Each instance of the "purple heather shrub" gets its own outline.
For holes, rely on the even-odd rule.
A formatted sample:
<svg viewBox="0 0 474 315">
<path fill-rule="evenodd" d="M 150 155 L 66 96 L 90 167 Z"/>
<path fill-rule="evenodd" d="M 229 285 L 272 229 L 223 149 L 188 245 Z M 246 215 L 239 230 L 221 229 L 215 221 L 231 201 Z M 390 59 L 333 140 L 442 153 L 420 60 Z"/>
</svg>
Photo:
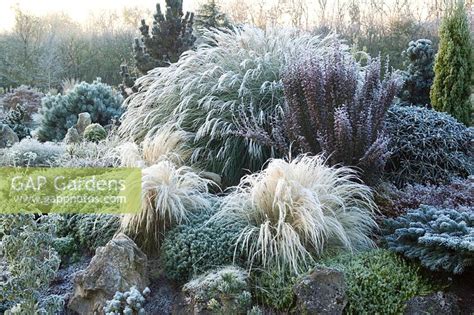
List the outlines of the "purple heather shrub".
<svg viewBox="0 0 474 315">
<path fill-rule="evenodd" d="M 390 200 L 385 204 L 379 207 L 382 213 L 387 216 L 399 216 L 411 209 L 416 209 L 423 205 L 445 208 L 455 209 L 464 208 L 474 209 L 474 176 L 467 179 L 458 178 L 452 179 L 449 183 L 437 185 L 429 184 L 408 184 L 401 189 L 394 189 L 391 193 Z"/>
<path fill-rule="evenodd" d="M 396 74 L 388 72 L 383 79 L 381 72 L 382 64 L 380 58 L 370 59 L 364 68 L 345 50 L 339 46 L 334 46 L 332 53 L 324 57 L 314 56 L 304 59 L 289 67 L 283 77 L 285 96 L 287 101 L 284 110 L 283 120 L 287 120 L 287 137 L 297 150 L 314 154 L 322 152 L 326 154 L 331 165 L 340 164 L 361 168 L 363 180 L 374 183 L 382 172 L 389 154 L 387 147 L 388 141 L 383 129 L 386 112 L 391 105 L 401 85 L 399 78 Z"/>
</svg>

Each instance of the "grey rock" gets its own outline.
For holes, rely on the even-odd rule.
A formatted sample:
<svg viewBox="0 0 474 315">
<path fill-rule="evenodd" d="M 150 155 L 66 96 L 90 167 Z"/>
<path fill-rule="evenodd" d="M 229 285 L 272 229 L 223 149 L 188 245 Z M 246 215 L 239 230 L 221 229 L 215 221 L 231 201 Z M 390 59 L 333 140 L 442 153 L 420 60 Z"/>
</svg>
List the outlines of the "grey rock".
<svg viewBox="0 0 474 315">
<path fill-rule="evenodd" d="M 81 142 L 82 139 L 79 133 L 75 127 L 70 127 L 72 128 L 69 128 L 64 139 L 64 142 L 67 144 L 72 144 Z"/>
<path fill-rule="evenodd" d="M 79 134 L 82 136 L 87 126 L 89 126 L 92 122 L 90 114 L 86 112 L 82 113 L 81 112 L 78 116 L 78 120 L 76 124 L 76 128 Z"/>
<path fill-rule="evenodd" d="M 433 315 L 445 315 L 447 314 L 452 315 L 461 314 L 460 309 L 458 305 L 456 296 L 449 293 L 438 292 L 427 296 L 419 296 L 412 298 L 406 302 L 405 315 L 424 315 L 428 314 Z"/>
<path fill-rule="evenodd" d="M 103 314 L 103 307 L 106 301 L 111 299 L 117 291 L 128 291 L 132 286 L 136 286 L 141 292 L 148 284 L 147 269 L 147 257 L 137 246 L 131 239 L 121 232 L 111 240 L 103 247 L 97 248 L 95 255 L 86 269 L 76 274 L 74 278 L 74 292 L 68 304 L 69 309 L 80 314 Z"/>
<path fill-rule="evenodd" d="M 5 148 L 10 146 L 14 144 L 15 143 L 19 142 L 19 139 L 15 132 L 11 129 L 8 125 L 0 123 L 0 148 Z"/>
<path fill-rule="evenodd" d="M 347 304 L 348 300 L 346 292 L 346 286 L 343 273 L 337 270 L 323 267 L 316 267 L 310 274 L 300 279 L 295 285 L 293 289 L 296 299 L 296 311 L 300 314 L 326 314 L 331 315 L 342 314 L 344 309 Z"/>
</svg>

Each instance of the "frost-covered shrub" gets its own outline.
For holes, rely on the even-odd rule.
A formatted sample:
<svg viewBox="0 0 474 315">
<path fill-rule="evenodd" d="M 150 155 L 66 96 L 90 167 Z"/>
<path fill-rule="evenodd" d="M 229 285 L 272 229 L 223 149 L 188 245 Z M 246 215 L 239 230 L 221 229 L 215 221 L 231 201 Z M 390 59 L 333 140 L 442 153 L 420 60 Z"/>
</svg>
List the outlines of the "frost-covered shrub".
<svg viewBox="0 0 474 315">
<path fill-rule="evenodd" d="M 390 206 L 394 213 L 403 214 L 409 209 L 416 209 L 423 205 L 454 209 L 460 207 L 469 207 L 474 208 L 474 178 L 470 177 L 469 179 L 454 179 L 448 183 L 436 186 L 435 185 L 409 184 L 399 190 L 395 191 Z"/>
<path fill-rule="evenodd" d="M 389 315 L 402 314 L 405 306 L 406 301 L 415 296 L 427 294 L 433 290 L 428 281 L 422 278 L 418 268 L 409 264 L 395 254 L 385 250 L 373 250 L 356 255 L 346 254 L 327 260 L 324 264 L 330 267 L 337 268 L 344 272 L 345 279 L 347 286 L 347 292 L 349 303 L 345 310 L 346 314 L 385 314 Z"/>
<path fill-rule="evenodd" d="M 147 286 L 141 293 L 134 285 L 129 291 L 123 292 L 116 292 L 112 300 L 107 301 L 103 309 L 105 314 L 106 315 L 146 315 L 145 310 L 143 307 L 146 301 L 146 297 L 150 294 L 150 290 Z"/>
<path fill-rule="evenodd" d="M 400 186 L 406 183 L 429 183 L 436 184 L 445 182 L 451 177 L 459 176 L 466 177 L 474 171 L 474 129 L 466 127 L 447 114 L 441 113 L 428 109 L 415 106 L 401 106 L 395 105 L 390 108 L 387 115 L 386 122 L 387 132 L 390 137 L 389 147 L 391 155 L 387 163 L 386 170 L 395 183 Z"/>
<path fill-rule="evenodd" d="M 107 214 L 76 214 L 72 215 L 62 215 L 57 221 L 57 225 L 58 235 L 62 237 L 71 237 L 73 238 L 77 248 L 81 248 L 89 252 L 94 252 L 97 247 L 104 246 L 108 241 L 112 239 L 120 226 L 120 217 L 115 215 Z"/>
<path fill-rule="evenodd" d="M 13 304 L 11 309 L 6 313 L 21 314 L 56 314 L 62 306 L 63 300 L 58 296 L 50 296 L 45 299 L 42 295 L 54 277 L 61 261 L 53 247 L 54 235 L 54 225 L 47 220 L 47 215 L 36 218 L 33 214 L 11 215 L 3 214 L 0 218 L 0 235 L 2 235 L 1 252 L 7 263 L 9 274 L 7 281 L 0 286 L 0 302 L 7 301 Z"/>
<path fill-rule="evenodd" d="M 314 258 L 329 251 L 346 250 L 355 251 L 373 246 L 369 235 L 376 225 L 373 218 L 374 205 L 370 188 L 357 182 L 357 177 L 352 169 L 344 167 L 330 167 L 325 165 L 323 158 L 318 156 L 312 157 L 303 155 L 289 162 L 279 159 L 271 160 L 266 169 L 260 172 L 244 177 L 239 185 L 223 198 L 219 212 L 211 219 L 222 223 L 238 223 L 243 225 L 236 243 L 243 252 L 250 268 L 273 266 L 281 271 L 290 271 L 296 274 L 306 271 L 307 266 L 314 261 Z"/>
<path fill-rule="evenodd" d="M 318 154 L 322 152 L 326 154 L 330 165 L 341 164 L 348 166 L 354 166 L 362 170 L 362 176 L 365 181 L 375 181 L 382 172 L 389 154 L 387 147 L 388 140 L 384 132 L 384 121 L 387 110 L 391 105 L 400 86 L 397 74 L 389 74 L 383 79 L 380 59 L 369 60 L 368 65 L 363 69 L 353 56 L 338 46 L 334 46 L 329 56 L 314 55 L 290 65 L 282 78 L 287 102 L 285 111 L 286 131 L 293 146 L 297 146 L 302 153 Z"/>
<path fill-rule="evenodd" d="M 402 254 L 411 259 L 419 259 L 424 266 L 432 270 L 444 270 L 455 273 L 461 273 L 467 268 L 474 266 L 474 212 L 472 207 L 455 209 L 447 209 L 425 206 L 423 206 L 418 209 L 410 211 L 404 215 L 394 219 L 388 219 L 386 222 L 386 239 L 389 249 Z"/>
<path fill-rule="evenodd" d="M 90 142 L 86 141 L 70 144 L 66 146 L 65 153 L 58 158 L 57 164 L 63 167 L 118 167 L 121 165 L 120 152 L 117 148 L 120 143 L 120 139 L 111 133 L 107 138 L 99 142 Z M 127 153 L 131 155 L 131 152 Z"/>
<path fill-rule="evenodd" d="M 191 162 L 195 162 L 203 169 L 223 176 L 223 181 L 226 185 L 238 183 L 241 176 L 248 171 L 258 171 L 272 154 L 272 150 L 253 141 L 242 137 L 235 133 L 239 129 L 235 118 L 240 110 L 252 111 L 257 117 L 261 117 L 260 123 L 267 127 L 272 123 L 269 117 L 284 102 L 281 75 L 290 60 L 306 54 L 323 55 L 330 43 L 335 41 L 334 36 L 322 39 L 301 31 L 283 29 L 263 30 L 249 26 L 231 30 L 217 30 L 207 31 L 202 38 L 202 44 L 194 51 L 186 51 L 177 62 L 166 68 L 155 68 L 136 82 L 142 87 L 139 92 L 132 95 L 126 102 L 127 111 L 124 115 L 120 130 L 124 136 L 133 140 L 142 140 L 148 133 L 152 133 L 170 121 L 176 122 L 185 131 L 193 136 L 188 142 L 192 149 Z"/>
<path fill-rule="evenodd" d="M 423 106 L 424 107 L 430 107 L 430 90 L 434 77 L 434 68 L 435 51 L 430 40 L 426 39 L 417 39 L 419 40 L 409 42 L 407 49 L 402 54 L 406 59 L 407 67 L 406 71 L 401 71 L 404 78 L 404 84 L 400 94 L 400 98 L 402 104 Z"/>
<path fill-rule="evenodd" d="M 66 146 L 60 143 L 55 143 L 49 142 L 41 143 L 34 139 L 28 138 L 16 143 L 8 149 L 4 150 L 2 155 L 0 155 L 0 164 L 4 166 L 26 166 L 37 167 L 58 166 L 58 160 L 66 151 Z"/>
<path fill-rule="evenodd" d="M 92 142 L 98 142 L 105 139 L 107 136 L 107 132 L 104 127 L 103 127 L 99 124 L 94 123 L 86 127 L 84 131 L 84 139 L 85 139 Z"/>
<path fill-rule="evenodd" d="M 265 270 L 256 270 L 252 275 L 253 291 L 257 302 L 282 312 L 289 312 L 293 306 L 295 301 L 295 296 L 293 290 L 293 288 L 297 281 L 298 277 L 290 272 L 282 272 L 275 268 L 270 267 Z"/>
<path fill-rule="evenodd" d="M 11 109 L 7 114 L 3 121 L 6 124 L 15 132 L 20 140 L 27 137 L 31 135 L 29 127 L 25 123 L 25 117 L 26 111 L 22 105 L 18 105 L 15 109 Z"/>
<path fill-rule="evenodd" d="M 5 94 L 0 100 L 0 106 L 7 112 L 13 109 L 16 109 L 17 105 L 23 106 L 26 112 L 25 119 L 25 123 L 32 123 L 33 115 L 38 112 L 38 111 L 41 106 L 41 100 L 45 95 L 33 88 L 23 85 L 16 88 L 11 92 Z"/>
<path fill-rule="evenodd" d="M 120 94 L 115 91 L 109 86 L 97 80 L 90 84 L 85 82 L 80 83 L 64 95 L 48 95 L 42 100 L 41 115 L 41 124 L 38 133 L 38 138 L 42 141 L 54 140 L 61 141 L 64 137 L 68 129 L 76 124 L 78 114 L 88 112 L 91 116 L 92 122 L 105 126 L 120 118 L 123 111 L 121 107 L 122 103 L 122 98 Z"/>
<path fill-rule="evenodd" d="M 183 293 L 192 301 L 191 304 L 199 310 L 206 310 L 212 313 L 223 314 L 246 314 L 250 308 L 252 298 L 248 283 L 248 274 L 243 270 L 234 266 L 230 266 L 204 274 L 190 281 L 183 286 Z"/>
<path fill-rule="evenodd" d="M 190 216 L 188 221 L 172 229 L 166 236 L 161 250 L 162 252 L 161 258 L 163 261 L 167 277 L 180 281 L 186 281 L 192 276 L 198 275 L 215 268 L 231 264 L 233 261 L 236 241 L 241 228 L 235 224 L 218 224 L 215 222 L 207 222 L 215 211 L 208 209 L 203 209 Z"/>
</svg>

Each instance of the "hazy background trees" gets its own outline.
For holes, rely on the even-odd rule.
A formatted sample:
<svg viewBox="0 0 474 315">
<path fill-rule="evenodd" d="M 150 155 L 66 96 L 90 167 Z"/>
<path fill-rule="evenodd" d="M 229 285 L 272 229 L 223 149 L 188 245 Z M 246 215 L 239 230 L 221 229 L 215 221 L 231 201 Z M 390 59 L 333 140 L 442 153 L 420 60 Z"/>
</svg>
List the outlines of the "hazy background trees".
<svg viewBox="0 0 474 315">
<path fill-rule="evenodd" d="M 133 48 L 134 39 L 140 37 L 139 27 L 142 18 L 151 23 L 153 7 L 144 7 L 133 6 L 131 1 L 131 7 L 107 11 L 97 11 L 90 15 L 86 21 L 77 22 L 64 13 L 56 13 L 45 16 L 37 16 L 33 13 L 16 9 L 15 26 L 11 29 L 0 32 L 0 88 L 9 88 L 25 84 L 47 91 L 52 88 L 61 90 L 61 82 L 66 78 L 91 82 L 98 77 L 102 77 L 102 82 L 114 85 L 121 84 L 120 64 L 134 65 Z M 209 14 L 201 13 L 210 7 L 219 9 L 210 15 L 226 22 L 225 26 L 249 23 L 265 28 L 281 25 L 299 28 L 323 35 L 335 31 L 358 49 L 367 51 L 371 55 L 390 56 L 390 65 L 399 69 L 405 69 L 404 60 L 401 54 L 410 41 L 425 38 L 431 40 L 436 51 L 438 47 L 438 30 L 440 22 L 446 11 L 456 0 L 287 0 L 184 0 L 185 12 L 191 3 L 196 10 L 196 25 L 200 25 L 199 16 L 203 16 L 202 25 L 208 24 Z M 474 0 L 464 0 L 473 32 Z M 195 35 L 199 37 L 198 26 Z M 136 69 L 129 69 L 132 73 Z"/>
</svg>

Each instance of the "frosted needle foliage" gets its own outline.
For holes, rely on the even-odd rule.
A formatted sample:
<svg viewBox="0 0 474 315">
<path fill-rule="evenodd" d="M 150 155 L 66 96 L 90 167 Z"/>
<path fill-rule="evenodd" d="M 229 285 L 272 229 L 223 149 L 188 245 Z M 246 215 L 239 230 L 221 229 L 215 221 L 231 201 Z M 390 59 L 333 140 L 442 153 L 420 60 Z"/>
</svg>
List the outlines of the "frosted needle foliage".
<svg viewBox="0 0 474 315">
<path fill-rule="evenodd" d="M 289 162 L 279 159 L 272 160 L 264 171 L 244 177 L 241 182 L 223 201 L 222 208 L 213 220 L 241 222 L 246 226 L 241 232 L 237 242 L 247 253 L 249 265 L 260 264 L 264 266 L 274 264 L 279 268 L 300 273 L 317 256 L 328 250 L 337 250 L 342 248 L 351 251 L 374 246 L 368 235 L 376 225 L 373 219 L 374 205 L 370 188 L 355 181 L 355 173 L 350 168 L 342 167 L 336 168 L 326 166 L 320 156 L 312 157 L 303 155 Z"/>
</svg>

